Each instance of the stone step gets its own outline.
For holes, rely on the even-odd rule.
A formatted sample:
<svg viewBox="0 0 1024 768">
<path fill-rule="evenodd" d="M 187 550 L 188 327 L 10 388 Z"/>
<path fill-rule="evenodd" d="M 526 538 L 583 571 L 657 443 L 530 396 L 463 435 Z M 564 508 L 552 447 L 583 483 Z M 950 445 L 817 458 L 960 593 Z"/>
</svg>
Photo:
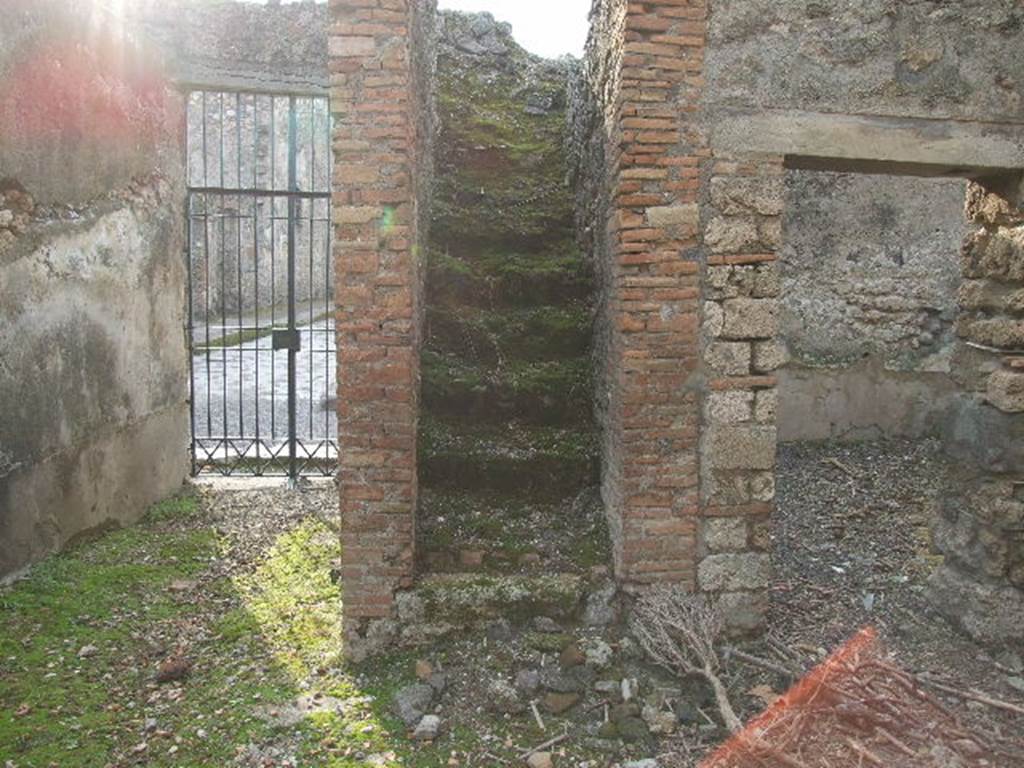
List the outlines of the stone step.
<svg viewBox="0 0 1024 768">
<path fill-rule="evenodd" d="M 572 193 L 559 182 L 538 178 L 536 169 L 511 167 L 503 180 L 484 177 L 454 179 L 455 188 L 446 192 L 442 187 L 432 210 L 432 242 L 444 247 L 478 246 L 514 246 L 535 248 L 556 239 L 571 238 L 573 231 Z"/>
<path fill-rule="evenodd" d="M 419 475 L 421 483 L 426 488 L 454 488 L 473 491 L 488 489 L 492 491 L 521 494 L 534 500 L 559 499 L 576 489 L 598 484 L 599 466 L 596 433 L 593 429 L 571 429 L 532 426 L 514 422 L 503 425 L 475 425 L 446 423 L 425 417 L 420 424 Z"/>
<path fill-rule="evenodd" d="M 512 359 L 537 361 L 570 358 L 587 354 L 590 348 L 593 319 L 588 303 L 575 301 L 567 304 L 493 310 L 461 305 L 452 306 L 432 305 L 427 309 L 427 347 L 440 352 L 452 352 L 480 362 L 494 362 Z"/>
<path fill-rule="evenodd" d="M 590 266 L 577 252 L 570 248 L 547 253 L 493 252 L 469 255 L 457 255 L 435 250 L 428 255 L 427 293 L 431 306 L 457 307 L 464 305 L 483 307 L 522 307 L 565 304 L 590 300 L 594 290 L 594 280 Z"/>
<path fill-rule="evenodd" d="M 578 574 L 554 573 L 538 575 L 435 574 L 421 579 L 415 589 L 399 595 L 396 603 L 400 622 L 410 631 L 432 637 L 441 637 L 454 630 L 502 619 L 514 625 L 523 624 L 538 616 L 570 622 L 578 619 L 583 612 L 588 592 L 588 582 Z"/>
<path fill-rule="evenodd" d="M 464 422 L 506 422 L 513 419 L 528 423 L 553 426 L 586 423 L 592 412 L 591 361 L 589 357 L 539 362 L 508 361 L 504 366 L 476 364 L 452 353 L 446 354 L 425 350 L 422 356 L 422 403 L 427 411 L 446 420 Z"/>
<path fill-rule="evenodd" d="M 588 573 L 594 566 L 608 566 L 610 562 L 609 538 L 598 488 L 592 487 L 553 501 L 532 502 L 519 496 L 488 492 L 442 491 L 424 490 L 421 495 L 417 519 L 418 553 L 422 570 L 434 573 L 471 572 L 500 573 L 524 573 L 547 572 Z"/>
</svg>

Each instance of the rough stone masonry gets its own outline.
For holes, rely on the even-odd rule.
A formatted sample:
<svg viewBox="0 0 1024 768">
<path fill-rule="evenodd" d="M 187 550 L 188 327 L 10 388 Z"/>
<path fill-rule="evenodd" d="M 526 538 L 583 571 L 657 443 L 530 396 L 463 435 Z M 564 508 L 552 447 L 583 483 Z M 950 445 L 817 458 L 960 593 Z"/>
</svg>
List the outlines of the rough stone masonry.
<svg viewBox="0 0 1024 768">
<path fill-rule="evenodd" d="M 763 622 L 770 561 L 779 370 L 788 360 L 780 338 L 782 277 L 778 258 L 785 245 L 786 201 L 787 173 L 836 172 L 984 179 L 1000 210 L 1013 211 L 1021 165 L 1022 102 L 1020 62 L 1006 53 L 1021 42 L 1022 9 L 1004 2 L 898 4 L 881 0 L 841 9 L 802 3 L 605 0 L 596 4 L 581 93 L 582 217 L 605 287 L 602 320 L 605 451 L 604 484 L 620 578 L 628 584 L 647 580 L 633 562 L 670 564 L 652 574 L 714 595 L 737 630 L 757 629 Z M 987 595 L 988 608 L 960 621 L 976 635 L 997 643 L 1019 642 L 1021 609 L 1003 622 L 992 598 L 996 594 L 1018 606 L 1011 565 L 1020 559 L 1018 495 L 1024 465 L 1015 447 L 1019 426 L 1011 416 L 1021 347 L 1012 302 L 1015 276 L 1006 267 L 1021 258 L 1003 219 L 967 241 L 958 335 L 981 347 L 950 347 L 945 365 L 951 375 L 923 429 L 945 429 L 950 450 L 970 459 L 992 503 L 979 496 L 949 514 L 960 521 L 956 535 L 937 535 L 950 563 L 936 581 L 947 586 L 960 575 L 958 608 L 975 588 Z M 997 250 L 1000 287 L 978 283 L 977 250 Z M 983 422 L 1000 435 L 989 445 L 978 434 Z M 659 536 L 663 526 L 675 525 L 675 536 Z"/>
<path fill-rule="evenodd" d="M 581 219 L 601 286 L 596 336 L 603 448 L 602 489 L 613 541 L 616 576 L 629 589 L 664 580 L 713 595 L 738 631 L 761 627 L 770 573 L 779 367 L 787 361 L 779 339 L 787 171 L 967 178 L 990 212 L 966 245 L 957 345 L 949 367 L 956 386 L 941 424 L 951 451 L 969 459 L 983 488 L 957 515 L 959 536 L 946 538 L 947 580 L 961 595 L 976 587 L 1011 603 L 1019 599 L 1020 412 L 1021 313 L 1014 300 L 1022 255 L 1016 223 L 1024 125 L 1024 62 L 1014 54 L 1024 39 L 1024 10 L 1010 0 L 905 3 L 878 0 L 832 9 L 817 3 L 684 0 L 598 0 L 574 114 L 582 122 Z M 429 133 L 418 127 L 429 39 L 420 26 L 428 8 L 403 0 L 335 0 L 332 4 L 332 83 L 336 121 L 336 217 L 341 339 L 342 492 L 350 625 L 390 615 L 394 592 L 412 579 L 420 269 L 416 220 Z M 995 623 L 986 637 L 999 643 L 1014 643 L 1014 625 Z M 979 622 L 960 620 L 980 637 Z"/>
</svg>

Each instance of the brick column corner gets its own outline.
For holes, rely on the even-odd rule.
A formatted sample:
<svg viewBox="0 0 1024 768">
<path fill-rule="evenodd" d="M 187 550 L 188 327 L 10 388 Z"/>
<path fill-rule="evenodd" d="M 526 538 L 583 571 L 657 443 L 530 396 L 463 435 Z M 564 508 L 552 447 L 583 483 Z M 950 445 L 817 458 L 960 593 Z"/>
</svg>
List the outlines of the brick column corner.
<svg viewBox="0 0 1024 768">
<path fill-rule="evenodd" d="M 610 13 L 613 34 L 622 38 L 622 55 L 607 113 L 609 140 L 607 151 L 610 208 L 608 217 L 610 338 L 606 372 L 609 393 L 605 461 L 605 494 L 612 532 L 617 577 L 629 587 L 657 582 L 680 583 L 690 590 L 695 586 L 699 503 L 699 463 L 700 389 L 698 384 L 700 313 L 700 175 L 709 153 L 690 115 L 700 96 L 705 38 L 706 0 L 625 0 Z"/>
<path fill-rule="evenodd" d="M 416 167 L 416 99 L 411 36 L 419 6 L 416 0 L 331 0 L 329 42 L 334 155 L 333 214 L 337 312 L 339 493 L 341 506 L 343 606 L 346 656 L 356 660 L 368 654 L 367 638 L 384 634 L 392 616 L 395 591 L 412 584 L 414 556 L 414 526 L 417 497 L 416 443 L 419 381 L 419 297 L 421 281 L 417 244 Z"/>
<path fill-rule="evenodd" d="M 604 25 L 622 38 L 622 56 L 606 115 L 609 137 L 607 152 L 610 208 L 608 213 L 610 350 L 606 364 L 609 398 L 606 441 L 605 494 L 613 537 L 617 575 L 627 586 L 669 581 L 709 595 L 719 604 L 732 631 L 752 631 L 763 626 L 770 575 L 769 528 L 774 499 L 776 393 L 774 371 L 783 362 L 776 342 L 779 284 L 774 256 L 780 244 L 783 197 L 782 157 L 715 157 L 708 144 L 701 105 L 709 8 L 706 0 L 623 0 L 607 9 Z"/>
</svg>

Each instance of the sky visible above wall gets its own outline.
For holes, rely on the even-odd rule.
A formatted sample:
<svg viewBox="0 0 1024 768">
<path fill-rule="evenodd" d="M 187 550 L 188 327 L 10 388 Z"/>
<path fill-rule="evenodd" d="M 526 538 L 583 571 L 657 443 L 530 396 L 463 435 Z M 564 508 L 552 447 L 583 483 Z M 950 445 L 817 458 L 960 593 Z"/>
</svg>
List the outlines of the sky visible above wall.
<svg viewBox="0 0 1024 768">
<path fill-rule="evenodd" d="M 588 17 L 592 0 L 439 0 L 439 8 L 473 12 L 490 11 L 498 20 L 512 23 L 515 39 L 530 52 L 554 59 L 567 53 L 578 57 L 582 56 L 589 26 Z M 301 0 L 282 0 L 282 2 L 296 2 Z M 259 2 L 267 0 L 249 0 Z"/>
<path fill-rule="evenodd" d="M 438 7 L 471 12 L 490 11 L 498 20 L 512 23 L 513 35 L 522 46 L 533 53 L 552 58 L 568 53 L 578 57 L 582 56 L 588 30 L 588 17 L 592 0 L 440 0 Z"/>
</svg>

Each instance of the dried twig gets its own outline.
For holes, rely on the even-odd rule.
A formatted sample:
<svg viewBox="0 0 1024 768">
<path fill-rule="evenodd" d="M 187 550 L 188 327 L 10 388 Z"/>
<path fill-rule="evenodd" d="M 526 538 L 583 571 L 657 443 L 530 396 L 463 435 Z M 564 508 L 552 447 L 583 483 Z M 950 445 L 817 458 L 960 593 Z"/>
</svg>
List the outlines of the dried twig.
<svg viewBox="0 0 1024 768">
<path fill-rule="evenodd" d="M 724 651 L 724 655 L 727 661 L 731 657 L 735 657 L 741 660 L 787 677 L 794 678 L 801 676 L 799 672 L 758 656 L 745 652 L 733 647 L 727 647 Z"/>
<path fill-rule="evenodd" d="M 838 459 L 833 457 L 829 457 L 821 462 L 835 467 L 854 478 L 860 478 L 861 474 L 848 465 Z"/>
<path fill-rule="evenodd" d="M 886 768 L 886 764 L 879 757 L 855 740 L 848 737 L 846 742 L 854 752 L 864 759 L 880 768 Z"/>
<path fill-rule="evenodd" d="M 897 738 L 884 728 L 877 728 L 877 733 L 896 748 L 908 756 L 912 757 L 916 757 L 917 753 Z"/>
<path fill-rule="evenodd" d="M 1012 703 L 997 699 L 977 691 L 965 691 L 940 683 L 925 675 L 921 675 L 919 679 L 926 684 L 938 690 L 964 699 L 981 703 L 993 708 L 1024 715 L 1024 707 Z"/>
<path fill-rule="evenodd" d="M 529 706 L 536 722 L 539 728 L 542 732 L 546 731 L 546 726 L 541 716 L 535 700 L 531 700 Z"/>
<path fill-rule="evenodd" d="M 568 739 L 570 734 L 564 732 L 563 734 L 548 740 L 520 754 L 519 759 L 521 760 L 525 760 L 535 753 L 545 750 L 558 744 Z"/>
</svg>

